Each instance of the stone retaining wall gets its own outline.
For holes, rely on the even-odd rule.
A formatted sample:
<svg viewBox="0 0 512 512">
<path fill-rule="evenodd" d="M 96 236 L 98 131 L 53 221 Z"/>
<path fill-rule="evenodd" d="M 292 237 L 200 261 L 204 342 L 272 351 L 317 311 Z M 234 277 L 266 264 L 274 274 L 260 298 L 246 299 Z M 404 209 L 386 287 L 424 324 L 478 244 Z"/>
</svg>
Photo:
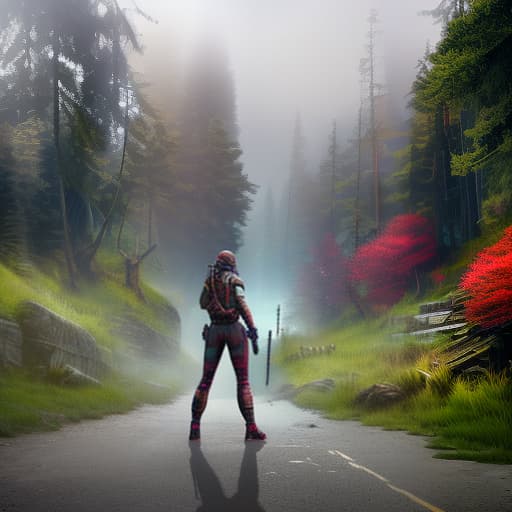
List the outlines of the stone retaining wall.
<svg viewBox="0 0 512 512">
<path fill-rule="evenodd" d="M 25 302 L 21 307 L 18 317 L 23 339 L 23 365 L 30 367 L 62 367 L 66 365 L 70 365 L 85 374 L 95 378 L 101 377 L 107 369 L 95 340 L 87 331 L 35 302 Z"/>
<path fill-rule="evenodd" d="M 110 369 L 136 374 L 147 372 L 157 363 L 164 364 L 177 357 L 180 350 L 178 338 L 179 334 L 179 318 L 170 317 L 173 330 L 170 335 L 165 335 L 134 319 L 124 319 L 116 330 L 129 343 L 123 351 L 111 351 L 103 347 L 98 346 L 93 336 L 84 329 L 37 303 L 29 301 L 22 304 L 17 315 L 17 322 L 0 318 L 0 366 L 25 366 L 33 369 L 71 366 L 80 372 L 98 380 Z"/>
<path fill-rule="evenodd" d="M 23 362 L 22 357 L 22 335 L 18 325 L 14 322 L 0 318 L 0 366 L 16 366 L 21 367 Z"/>
</svg>

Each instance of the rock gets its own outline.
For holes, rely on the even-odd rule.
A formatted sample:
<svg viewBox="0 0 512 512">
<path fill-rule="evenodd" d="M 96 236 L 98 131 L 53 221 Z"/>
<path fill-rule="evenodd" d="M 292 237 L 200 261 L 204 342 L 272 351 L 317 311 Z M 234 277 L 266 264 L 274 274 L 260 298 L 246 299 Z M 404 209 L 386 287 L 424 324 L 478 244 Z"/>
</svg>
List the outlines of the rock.
<svg viewBox="0 0 512 512">
<path fill-rule="evenodd" d="M 354 401 L 358 405 L 368 408 L 374 408 L 385 407 L 397 403 L 405 398 L 405 394 L 399 386 L 387 383 L 382 383 L 380 384 L 375 384 L 359 392 Z"/>
<path fill-rule="evenodd" d="M 69 365 L 82 373 L 95 379 L 101 377 L 108 369 L 102 359 L 100 350 L 91 334 L 79 326 L 67 320 L 39 304 L 34 302 L 25 302 L 20 307 L 18 319 L 23 339 L 23 364 L 32 368 L 57 368 Z"/>
<path fill-rule="evenodd" d="M 77 369 L 69 365 L 65 365 L 63 369 L 65 374 L 61 382 L 62 385 L 78 386 L 89 385 L 101 386 L 101 382 L 97 379 L 83 373 Z"/>
<path fill-rule="evenodd" d="M 335 386 L 335 380 L 327 378 L 327 379 L 313 381 L 297 387 L 293 385 L 289 384 L 283 385 L 277 392 L 275 396 L 276 399 L 290 399 L 294 398 L 297 394 L 305 390 L 313 390 L 325 392 L 328 392 L 333 390 Z"/>
<path fill-rule="evenodd" d="M 23 362 L 22 359 L 22 335 L 19 326 L 14 322 L 0 318 L 0 366 L 14 366 L 21 367 Z"/>
<path fill-rule="evenodd" d="M 328 378 L 326 379 L 313 381 L 309 383 L 303 385 L 298 388 L 298 392 L 309 389 L 312 390 L 324 391 L 325 392 L 333 390 L 335 386 L 335 380 Z"/>
</svg>

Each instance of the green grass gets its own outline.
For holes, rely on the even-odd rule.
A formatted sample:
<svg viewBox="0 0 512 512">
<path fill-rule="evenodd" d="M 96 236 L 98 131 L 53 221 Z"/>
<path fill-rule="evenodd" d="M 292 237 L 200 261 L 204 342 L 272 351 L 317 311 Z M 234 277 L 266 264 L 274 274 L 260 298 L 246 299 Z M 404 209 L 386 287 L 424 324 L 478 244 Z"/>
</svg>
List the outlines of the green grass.
<svg viewBox="0 0 512 512">
<path fill-rule="evenodd" d="M 512 398 L 512 385 L 504 376 L 494 375 L 476 384 L 459 379 L 455 381 L 452 392 L 445 398 L 440 398 L 438 394 L 428 389 L 399 405 L 387 410 L 361 413 L 362 422 L 368 425 L 376 425 L 391 429 L 406 430 L 413 433 L 435 436 L 429 447 L 448 451 L 438 452 L 436 456 L 443 458 L 465 459 L 483 462 L 504 463 L 512 464 L 512 437 L 510 433 L 512 425 L 512 412 L 510 405 Z"/>
<path fill-rule="evenodd" d="M 163 387 L 152 386 L 136 380 L 118 376 L 111 376 L 103 382 L 102 386 L 74 387 L 67 388 L 54 385 L 29 375 L 22 370 L 10 370 L 0 375 L 0 404 L 2 404 L 0 416 L 0 436 L 9 436 L 36 431 L 55 430 L 66 423 L 87 419 L 97 419 L 109 414 L 125 413 L 144 403 L 158 404 L 168 402 L 178 391 L 176 384 Z"/>
<path fill-rule="evenodd" d="M 275 355 L 275 362 L 282 366 L 290 383 L 299 385 L 318 379 L 333 378 L 337 384 L 333 392 L 305 391 L 299 394 L 295 400 L 298 405 L 319 410 L 331 419 L 358 419 L 368 425 L 381 426 L 387 429 L 405 430 L 413 434 L 432 436 L 431 447 L 440 450 L 435 456 L 446 458 L 455 458 L 497 463 L 512 463 L 512 407 L 512 383 L 502 375 L 493 375 L 476 382 L 453 379 L 442 367 L 426 385 L 414 368 L 427 369 L 434 350 L 439 343 L 427 344 L 401 338 L 393 339 L 382 321 L 357 323 L 335 331 L 323 333 L 314 339 L 286 338 Z M 390 408 L 375 410 L 367 410 L 354 405 L 353 400 L 359 391 L 377 382 L 390 382 L 403 385 L 409 395 L 406 400 Z M 315 356 L 291 362 L 285 358 L 297 351 L 301 345 L 326 345 L 334 342 L 336 349 L 333 354 Z"/>
<path fill-rule="evenodd" d="M 79 325 L 91 333 L 100 345 L 110 348 L 122 346 L 122 340 L 116 332 L 115 326 L 124 319 L 131 317 L 165 334 L 170 334 L 174 329 L 165 310 L 168 305 L 167 300 L 145 284 L 144 289 L 147 299 L 146 303 L 139 301 L 133 292 L 123 285 L 122 277 L 106 273 L 102 278 L 92 282 L 83 280 L 78 283 L 78 290 L 73 291 L 65 286 L 63 277 L 57 265 L 46 265 L 45 271 L 32 267 L 26 276 L 21 276 L 11 269 L 0 263 L 0 316 L 15 319 L 20 302 L 29 300 L 36 301 L 54 312 Z M 118 264 L 122 269 L 122 263 Z"/>
<path fill-rule="evenodd" d="M 147 301 L 142 303 L 132 291 L 124 287 L 122 259 L 111 252 L 103 251 L 98 258 L 106 267 L 98 266 L 97 278 L 91 281 L 79 280 L 77 290 L 70 290 L 66 285 L 65 266 L 56 262 L 39 262 L 39 266 L 27 265 L 20 274 L 13 268 L 0 263 L 0 317 L 16 320 L 21 303 L 25 301 L 35 301 L 85 329 L 93 335 L 99 345 L 110 349 L 114 348 L 122 352 L 125 342 L 117 327 L 131 318 L 145 324 L 166 335 L 173 335 L 179 326 L 173 324 L 169 303 L 163 296 L 147 285 L 142 285 Z M 100 387 L 64 388 L 33 377 L 22 371 L 7 371 L 0 369 L 0 436 L 13 435 L 30 431 L 58 428 L 61 424 L 86 418 L 98 418 L 108 414 L 126 412 L 141 403 L 160 403 L 167 400 L 176 393 L 177 387 L 172 380 L 174 374 L 182 373 L 191 363 L 182 357 L 175 365 L 174 373 L 167 367 L 141 362 L 139 380 L 117 377 L 106 378 Z M 169 390 L 141 383 L 145 378 L 170 386 Z"/>
</svg>

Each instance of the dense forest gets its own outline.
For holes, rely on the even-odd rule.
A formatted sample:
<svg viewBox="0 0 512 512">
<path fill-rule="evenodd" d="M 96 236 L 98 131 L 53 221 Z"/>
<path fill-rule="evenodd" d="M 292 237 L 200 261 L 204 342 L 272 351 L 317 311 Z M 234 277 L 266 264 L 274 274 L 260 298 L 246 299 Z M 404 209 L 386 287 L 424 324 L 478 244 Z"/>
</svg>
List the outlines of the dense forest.
<svg viewBox="0 0 512 512">
<path fill-rule="evenodd" d="M 512 164 L 512 92 L 509 78 L 511 70 L 512 13 L 508 2 L 498 0 L 452 1 L 444 0 L 433 10 L 422 13 L 443 25 L 441 40 L 435 48 L 427 48 L 417 67 L 417 74 L 409 96 L 411 117 L 407 123 L 397 123 L 390 110 L 389 93 L 381 93 L 375 78 L 378 13 L 371 12 L 366 54 L 361 61 L 361 100 L 355 136 L 343 150 L 334 122 L 328 142 L 328 151 L 316 174 L 306 174 L 301 168 L 301 124 L 297 122 L 294 138 L 289 186 L 293 225 L 288 239 L 299 270 L 294 283 L 302 307 L 314 321 L 331 321 L 344 313 L 366 317 L 383 311 L 409 293 L 417 297 L 426 291 L 442 287 L 444 281 L 453 288 L 458 286 L 461 270 L 449 279 L 445 270 L 455 265 L 469 243 L 478 239 L 479 248 L 498 240 L 512 220 L 512 186 L 510 169 Z M 472 320 L 485 322 L 493 308 L 500 311 L 502 324 L 511 318 L 507 288 L 512 268 L 504 247 L 509 243 L 504 237 L 492 265 L 475 262 L 468 277 L 459 285 L 474 297 L 468 314 Z M 474 289 L 486 282 L 486 302 Z"/>
<path fill-rule="evenodd" d="M 180 112 L 171 127 L 144 92 L 144 77 L 134 75 L 128 64 L 128 52 L 142 51 L 130 18 L 147 15 L 139 10 L 135 13 L 121 9 L 117 1 L 72 0 L 63 7 L 61 1 L 21 2 L 5 0 L 1 4 L 0 51 L 2 71 L 0 78 L 1 168 L 0 230 L 2 263 L 20 267 L 57 260 L 66 271 L 65 278 L 71 288 L 79 288 L 80 280 L 95 279 L 102 271 L 97 256 L 100 249 L 119 253 L 126 270 L 126 284 L 142 298 L 139 280 L 141 262 L 159 246 L 167 249 L 173 265 L 192 260 L 205 264 L 210 258 L 212 239 L 236 250 L 241 245 L 241 232 L 255 187 L 243 173 L 238 142 L 232 81 L 223 49 L 205 42 L 189 65 L 186 92 Z"/>
<path fill-rule="evenodd" d="M 244 173 L 235 106 L 235 86 L 225 50 L 216 41 L 205 38 L 188 61 L 179 104 L 172 107 L 172 119 L 158 109 L 144 79 L 129 68 L 128 53 L 142 51 L 133 23 L 145 12 L 121 9 L 116 0 L 68 0 L 65 9 L 58 0 L 27 2 L 4 0 L 0 3 L 0 260 L 20 273 L 28 266 L 56 262 L 70 288 L 80 288 L 80 282 L 101 277 L 102 267 L 98 254 L 104 250 L 119 255 L 118 265 L 125 271 L 125 283 L 142 299 L 139 270 L 146 257 L 164 253 L 167 268 L 204 266 L 220 248 L 240 249 L 256 187 Z M 260 256 L 274 281 L 287 285 L 312 321 L 330 321 L 346 313 L 367 316 L 383 311 L 408 292 L 417 294 L 441 284 L 446 277 L 440 269 L 456 260 L 461 248 L 480 236 L 494 244 L 512 221 L 512 92 L 509 78 L 511 71 L 512 13 L 506 0 L 443 0 L 436 9 L 424 13 L 443 25 L 441 42 L 434 48 L 427 47 L 410 90 L 410 121 L 396 124 L 388 99 L 375 81 L 378 12 L 371 12 L 366 52 L 361 61 L 361 96 L 355 136 L 344 146 L 333 123 L 324 160 L 313 174 L 305 169 L 303 121 L 297 116 L 291 148 L 291 163 L 284 197 L 279 202 L 268 192 L 265 210 L 265 246 Z M 488 272 L 511 271 L 503 258 Z M 497 301 L 509 300 L 501 292 Z"/>
</svg>

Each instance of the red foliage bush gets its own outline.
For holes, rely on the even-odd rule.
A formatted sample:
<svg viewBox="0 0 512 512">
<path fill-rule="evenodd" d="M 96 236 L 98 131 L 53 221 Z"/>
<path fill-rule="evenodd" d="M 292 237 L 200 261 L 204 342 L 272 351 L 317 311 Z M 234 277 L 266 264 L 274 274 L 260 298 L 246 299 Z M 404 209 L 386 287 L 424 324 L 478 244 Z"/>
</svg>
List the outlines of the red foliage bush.
<svg viewBox="0 0 512 512">
<path fill-rule="evenodd" d="M 436 241 L 432 224 L 428 219 L 416 214 L 406 214 L 395 217 L 391 220 L 382 234 L 372 241 L 358 249 L 353 258 L 351 266 L 350 277 L 352 282 L 365 290 L 365 296 L 368 303 L 373 306 L 390 306 L 399 300 L 404 294 L 417 270 L 426 264 L 432 261 L 436 254 Z"/>
<path fill-rule="evenodd" d="M 485 327 L 494 327 L 512 320 L 512 225 L 506 229 L 503 237 L 495 244 L 481 251 L 461 279 L 460 287 L 471 296 L 466 302 L 466 318 Z"/>
<path fill-rule="evenodd" d="M 305 265 L 299 283 L 299 293 L 304 299 L 305 306 L 320 319 L 332 319 L 339 315 L 347 299 L 347 284 L 348 258 L 344 256 L 332 233 L 327 233 L 318 245 L 313 248 L 311 261 Z"/>
<path fill-rule="evenodd" d="M 439 269 L 436 269 L 432 271 L 430 275 L 433 283 L 437 286 L 441 285 L 446 279 L 446 275 L 442 273 Z"/>
</svg>

